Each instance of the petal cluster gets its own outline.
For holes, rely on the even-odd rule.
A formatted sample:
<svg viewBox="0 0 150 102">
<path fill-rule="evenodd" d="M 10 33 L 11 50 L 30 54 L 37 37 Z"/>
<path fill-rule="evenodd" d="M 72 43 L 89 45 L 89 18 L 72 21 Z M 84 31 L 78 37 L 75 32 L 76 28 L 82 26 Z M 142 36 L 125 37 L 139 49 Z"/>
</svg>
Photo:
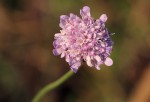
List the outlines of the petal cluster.
<svg viewBox="0 0 150 102">
<path fill-rule="evenodd" d="M 112 59 L 109 57 L 111 52 L 112 52 L 112 47 L 113 43 L 110 37 L 110 33 L 107 30 L 105 26 L 105 22 L 107 21 L 107 16 L 104 14 L 103 14 L 98 18 L 100 19 L 94 20 L 95 19 L 91 17 L 90 11 L 90 9 L 88 6 L 84 6 L 80 11 L 81 18 L 71 13 L 69 16 L 65 15 L 61 15 L 60 18 L 60 23 L 59 25 L 62 29 L 61 28 L 60 33 L 55 34 L 53 45 L 54 47 L 53 54 L 56 55 L 61 55 L 61 59 L 62 58 L 64 57 L 70 66 L 71 69 L 75 72 L 77 72 L 78 68 L 81 66 L 81 62 L 84 61 L 86 61 L 87 65 L 91 67 L 95 66 L 96 69 L 100 70 L 100 65 L 103 64 L 108 65 L 106 66 L 111 66 L 113 63 Z"/>
</svg>

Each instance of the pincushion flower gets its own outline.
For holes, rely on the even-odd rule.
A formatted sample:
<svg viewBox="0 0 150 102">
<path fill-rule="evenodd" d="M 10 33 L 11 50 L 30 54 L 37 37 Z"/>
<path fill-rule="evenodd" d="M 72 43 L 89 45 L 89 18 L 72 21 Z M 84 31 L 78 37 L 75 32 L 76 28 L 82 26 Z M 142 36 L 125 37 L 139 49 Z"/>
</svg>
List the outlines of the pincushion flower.
<svg viewBox="0 0 150 102">
<path fill-rule="evenodd" d="M 70 66 L 70 67 L 74 72 L 78 72 L 77 71 L 81 65 L 81 64 L 84 60 L 86 62 L 88 66 L 93 67 L 94 65 L 96 69 L 100 70 L 100 65 L 103 64 L 108 65 L 106 66 L 111 66 L 113 63 L 112 59 L 109 57 L 112 50 L 113 42 L 110 37 L 110 34 L 105 26 L 105 21 L 106 23 L 107 18 L 106 14 L 102 14 L 96 21 L 92 16 L 91 18 L 90 9 L 87 5 L 80 10 L 80 12 L 81 18 L 71 13 L 70 14 L 69 16 L 65 15 L 61 15 L 60 18 L 60 22 L 59 26 L 63 29 L 59 31 L 61 32 L 56 34 L 55 35 L 53 45 L 54 46 L 53 53 L 55 55 L 61 55 L 61 59 L 62 58 L 64 57 Z"/>
</svg>

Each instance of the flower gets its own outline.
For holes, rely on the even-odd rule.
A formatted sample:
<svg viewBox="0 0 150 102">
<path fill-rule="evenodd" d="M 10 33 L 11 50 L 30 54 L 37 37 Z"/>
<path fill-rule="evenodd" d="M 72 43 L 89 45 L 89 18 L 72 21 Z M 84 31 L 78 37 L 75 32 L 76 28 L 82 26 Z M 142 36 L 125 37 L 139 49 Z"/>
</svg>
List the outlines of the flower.
<svg viewBox="0 0 150 102">
<path fill-rule="evenodd" d="M 106 66 L 111 66 L 113 63 L 112 59 L 109 57 L 111 52 L 112 52 L 112 47 L 113 43 L 110 37 L 110 33 L 107 30 L 105 26 L 105 21 L 106 23 L 107 18 L 106 14 L 102 14 L 99 19 L 95 20 L 91 16 L 90 12 L 90 8 L 88 6 L 84 6 L 83 9 L 80 10 L 80 14 L 82 18 L 78 17 L 78 16 L 71 13 L 70 12 L 70 16 L 65 15 L 61 15 L 60 18 L 60 22 L 59 26 L 63 29 L 59 31 L 61 32 L 60 33 L 56 33 L 54 39 L 53 45 L 55 49 L 53 49 L 53 54 L 56 55 L 61 55 L 61 58 L 65 57 L 66 61 L 70 66 L 70 67 L 74 72 L 78 72 L 77 71 L 81 65 L 82 60 L 83 61 L 86 61 L 87 65 L 91 67 L 95 66 L 97 68 L 96 69 L 100 70 L 100 65 L 103 64 L 108 65 Z"/>
</svg>

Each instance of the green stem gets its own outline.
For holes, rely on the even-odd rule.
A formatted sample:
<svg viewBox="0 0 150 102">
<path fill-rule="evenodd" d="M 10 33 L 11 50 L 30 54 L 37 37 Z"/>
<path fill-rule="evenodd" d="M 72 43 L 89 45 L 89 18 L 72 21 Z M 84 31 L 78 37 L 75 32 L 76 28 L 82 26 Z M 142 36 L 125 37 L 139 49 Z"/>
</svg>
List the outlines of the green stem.
<svg viewBox="0 0 150 102">
<path fill-rule="evenodd" d="M 57 80 L 47 85 L 39 91 L 33 99 L 32 102 L 40 102 L 40 99 L 47 93 L 53 89 L 59 86 L 60 85 L 73 75 L 73 71 L 71 70 L 67 72 L 67 73 Z"/>
</svg>

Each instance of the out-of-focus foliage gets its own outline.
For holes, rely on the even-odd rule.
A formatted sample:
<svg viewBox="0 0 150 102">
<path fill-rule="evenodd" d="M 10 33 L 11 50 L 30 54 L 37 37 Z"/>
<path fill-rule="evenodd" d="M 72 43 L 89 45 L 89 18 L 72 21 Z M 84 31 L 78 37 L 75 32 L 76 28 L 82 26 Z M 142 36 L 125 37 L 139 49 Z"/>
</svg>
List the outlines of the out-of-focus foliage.
<svg viewBox="0 0 150 102">
<path fill-rule="evenodd" d="M 44 85 L 55 80 L 65 73 L 70 69 L 68 64 L 64 60 L 57 57 L 52 54 L 54 34 L 59 32 L 59 16 L 65 14 L 74 13 L 79 15 L 79 10 L 86 5 L 90 7 L 93 18 L 98 18 L 102 13 L 106 13 L 108 17 L 108 21 L 106 24 L 110 32 L 116 33 L 112 37 L 114 41 L 114 48 L 111 56 L 114 61 L 113 67 L 100 66 L 102 70 L 98 71 L 94 68 L 90 68 L 83 64 L 77 74 L 76 74 L 61 86 L 48 94 L 42 99 L 42 102 L 150 102 L 150 70 L 150 33 L 150 0 L 1 0 L 0 3 L 0 102 L 30 102 L 30 101 L 39 89 L 40 90 Z"/>
</svg>

